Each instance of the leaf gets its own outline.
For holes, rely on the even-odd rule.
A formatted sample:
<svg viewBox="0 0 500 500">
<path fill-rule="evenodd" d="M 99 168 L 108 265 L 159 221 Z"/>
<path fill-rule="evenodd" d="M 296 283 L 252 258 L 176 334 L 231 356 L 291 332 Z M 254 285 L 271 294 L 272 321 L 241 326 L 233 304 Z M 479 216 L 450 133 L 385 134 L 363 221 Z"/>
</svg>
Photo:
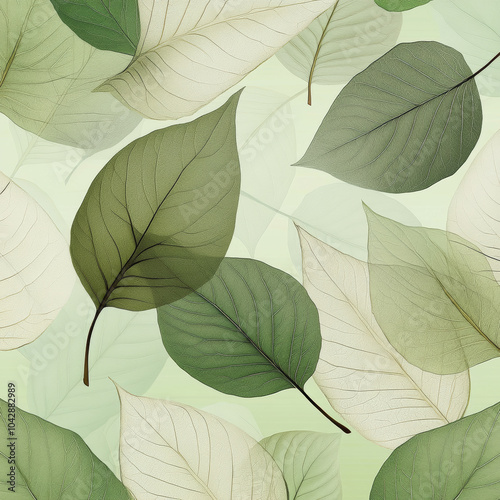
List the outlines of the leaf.
<svg viewBox="0 0 500 500">
<path fill-rule="evenodd" d="M 500 20 L 498 14 L 498 4 L 496 0 L 482 0 L 479 6 L 468 0 L 435 0 L 430 4 L 440 15 L 434 17 L 438 23 L 440 40 L 460 51 L 471 66 L 479 68 L 486 64 L 495 56 L 500 46 Z M 488 71 L 479 75 L 476 79 L 480 94 L 490 96 L 500 96 L 500 65 L 496 64 L 490 67 Z"/>
<path fill-rule="evenodd" d="M 372 313 L 369 291 L 368 265 L 333 248 L 318 240 L 299 228 L 303 257 L 304 286 L 319 309 L 323 345 L 314 379 L 334 409 L 366 438 L 388 448 L 395 448 L 415 434 L 446 424 L 463 416 L 469 400 L 469 373 L 465 372 L 455 375 L 436 375 L 425 372 L 410 364 L 391 346 Z"/>
<path fill-rule="evenodd" d="M 388 11 L 394 11 L 398 12 L 412 9 L 416 7 L 424 5 L 430 2 L 432 0 L 375 0 L 375 3 Z"/>
<path fill-rule="evenodd" d="M 50 0 L 63 22 L 68 26 L 81 38 L 93 46 L 99 49 L 134 55 L 140 36 L 140 28 L 138 0 Z"/>
<path fill-rule="evenodd" d="M 235 85 L 309 24 L 316 17 L 333 4 L 334 0 L 265 0 L 226 2 L 221 4 L 220 0 L 177 1 L 175 10 L 169 9 L 170 3 L 157 0 L 145 0 L 140 2 L 141 36 L 133 61 L 124 71 L 101 85 L 97 90 L 111 93 L 122 102 L 146 117 L 156 119 L 175 119 L 192 114 L 227 90 Z"/>
<path fill-rule="evenodd" d="M 310 25 L 287 44 L 276 54 L 281 63 L 294 74 L 306 82 L 331 85 L 347 83 L 351 78 L 393 47 L 397 40 L 402 26 L 402 14 L 389 14 L 376 6 L 372 0 L 340 0 L 336 4 L 313 21 Z"/>
<path fill-rule="evenodd" d="M 177 302 L 158 309 L 158 320 L 164 345 L 173 360 L 184 370 L 199 381 L 224 393 L 247 397 L 263 396 L 294 387 L 301 389 L 314 372 L 319 356 L 321 341 L 317 310 L 304 289 L 295 279 L 283 272 L 258 261 L 247 259 L 225 258 L 211 280 L 192 294 Z"/>
<path fill-rule="evenodd" d="M 481 131 L 482 121 L 481 101 L 471 71 L 460 54 L 454 49 L 435 42 L 415 42 L 398 45 L 352 79 L 340 93 L 328 112 L 305 155 L 297 164 L 325 171 L 346 182 L 366 188 L 395 193 L 411 192 L 424 189 L 455 173 L 467 159 L 477 142 Z"/>
<path fill-rule="evenodd" d="M 316 500 L 320 499 L 338 500 L 342 499 L 342 492 L 338 460 L 338 453 L 340 442 L 340 434 L 324 434 L 315 432 L 296 431 L 276 434 L 261 441 L 262 445 L 274 459 L 282 471 L 287 485 L 289 500 Z"/>
<path fill-rule="evenodd" d="M 124 500 L 133 498 L 124 486 L 102 462 L 95 456 L 84 442 L 77 434 L 47 422 L 16 407 L 15 414 L 4 400 L 0 400 L 0 438 L 2 443 L 14 444 L 10 449 L 4 444 L 0 453 L 1 474 L 0 485 L 3 497 L 10 497 L 9 493 L 14 493 L 13 497 L 23 500 L 36 499 L 51 500 L 84 498 L 90 500 Z M 15 464 L 8 462 L 12 448 L 15 455 Z M 14 467 L 13 479 L 8 475 Z M 14 417 L 14 432 L 11 425 Z M 15 489 L 9 491 L 10 486 Z"/>
<path fill-rule="evenodd" d="M 408 493 L 414 498 L 438 498 L 444 500 L 498 500 L 498 485 L 500 478 L 500 425 L 499 421 L 500 403 L 479 413 L 467 417 L 441 428 L 418 435 L 394 451 L 382 467 L 375 480 L 370 496 L 371 500 L 386 500 L 408 498 Z"/>
<path fill-rule="evenodd" d="M 434 229 L 408 227 L 377 215 L 367 209 L 369 228 L 370 291 L 375 317 L 390 342 L 406 360 L 424 370 L 444 374 L 458 373 L 470 367 L 500 355 L 500 313 L 498 309 L 500 302 L 500 288 L 493 275 L 486 259 L 473 244 L 452 233 Z"/>
<path fill-rule="evenodd" d="M 110 309 L 104 311 L 96 328 L 90 365 L 92 372 L 92 385 L 89 389 L 82 383 L 81 376 L 82 352 L 85 348 L 86 334 L 84 327 L 90 322 L 95 311 L 92 303 L 79 283 L 75 288 L 71 297 L 54 322 L 38 340 L 23 348 L 22 352 L 31 362 L 25 383 L 28 409 L 50 422 L 73 430 L 85 438 L 119 411 L 119 405 L 115 395 L 115 388 L 109 377 L 140 394 L 146 392 L 157 378 L 168 358 L 161 342 L 157 326 L 156 315 L 153 311 L 138 314 Z"/>
<path fill-rule="evenodd" d="M 115 144 L 115 136 L 109 132 L 130 122 L 120 139 L 136 126 L 140 119 L 125 108 L 109 95 L 92 92 L 101 82 L 123 70 L 131 59 L 127 56 L 99 51 L 78 38 L 60 19 L 49 0 L 3 0 L 0 6 L 0 33 L 5 34 L 0 41 L 0 110 L 19 126 L 47 140 L 85 149 L 103 149 Z"/>
<path fill-rule="evenodd" d="M 63 237 L 44 210 L 28 195 L 5 175 L 0 173 L 0 307 L 2 312 L 0 324 L 0 350 L 14 349 L 33 341 L 42 334 L 55 318 L 69 297 L 74 280 L 67 244 Z"/>
<path fill-rule="evenodd" d="M 270 456 L 256 441 L 233 425 L 209 414 L 188 406 L 172 402 L 136 397 L 118 388 L 122 407 L 121 414 L 120 458 L 123 481 L 140 500 L 153 500 L 159 498 L 175 498 L 181 500 L 226 500 L 242 498 L 250 500 L 281 500 L 286 498 L 286 488 L 281 472 Z"/>
<path fill-rule="evenodd" d="M 474 160 L 454 196 L 449 209 L 447 227 L 449 231 L 456 233 L 475 244 L 486 256 L 496 278 L 500 283 L 500 209 L 498 203 L 500 199 L 500 130 L 489 141 Z"/>
</svg>

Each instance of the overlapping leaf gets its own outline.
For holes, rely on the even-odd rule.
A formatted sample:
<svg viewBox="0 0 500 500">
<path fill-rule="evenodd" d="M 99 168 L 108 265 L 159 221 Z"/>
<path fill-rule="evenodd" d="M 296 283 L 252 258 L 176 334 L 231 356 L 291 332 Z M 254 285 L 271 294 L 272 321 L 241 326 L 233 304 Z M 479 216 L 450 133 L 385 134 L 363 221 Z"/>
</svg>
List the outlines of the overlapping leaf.
<svg viewBox="0 0 500 500">
<path fill-rule="evenodd" d="M 499 203 L 500 197 L 500 132 L 497 132 L 480 152 L 473 162 L 455 194 L 448 213 L 448 230 L 458 234 L 475 244 L 485 255 L 498 281 L 500 281 L 500 207 Z"/>
<path fill-rule="evenodd" d="M 500 481 L 500 403 L 479 413 L 467 417 L 446 426 L 416 436 L 393 452 L 381 469 L 375 480 L 370 496 L 370 500 L 394 500 L 406 498 L 438 498 L 444 500 L 497 500 L 499 496 L 498 485 Z"/>
<path fill-rule="evenodd" d="M 316 17 L 333 4 L 335 0 L 265 0 L 222 2 L 218 0 L 177 0 L 173 9 L 170 2 L 156 0 L 145 0 L 140 2 L 141 37 L 132 63 L 121 73 L 100 86 L 98 90 L 110 92 L 128 106 L 149 118 L 160 119 L 174 119 L 191 114 L 236 84 L 302 30 Z"/>
<path fill-rule="evenodd" d="M 256 260 L 225 258 L 212 279 L 194 293 L 175 303 L 164 306 L 158 310 L 158 319 L 164 344 L 169 354 L 179 366 L 200 381 L 222 392 L 245 397 L 263 396 L 294 387 L 303 388 L 306 381 L 312 376 L 318 360 L 321 341 L 317 310 L 303 287 L 292 276 Z"/>
<path fill-rule="evenodd" d="M 498 327 L 500 323 L 500 287 L 495 279 L 485 256 L 471 243 L 457 235 L 434 229 L 408 227 L 377 215 L 367 209 L 369 228 L 370 293 L 375 317 L 392 345 L 411 363 L 427 371 L 444 374 L 458 373 L 472 366 L 500 355 L 500 333 Z"/>
<path fill-rule="evenodd" d="M 325 171 L 346 182 L 370 189 L 398 193 L 422 190 L 455 173 L 467 159 L 477 142 L 482 128 L 482 113 L 480 97 L 471 71 L 460 53 L 454 49 L 436 42 L 415 42 L 398 45 L 352 79 L 341 92 L 328 112 L 306 153 L 297 165 L 316 168 Z"/>
<path fill-rule="evenodd" d="M 129 111 L 109 95 L 92 92 L 101 82 L 123 70 L 131 59 L 127 56 L 99 51 L 80 39 L 61 21 L 49 0 L 4 0 L 0 7 L 0 111 L 21 127 L 47 140 L 85 149 L 105 149 L 127 135 L 139 123 L 140 117 Z"/>
<path fill-rule="evenodd" d="M 158 498 L 175 498 L 181 500 L 228 500 L 240 498 L 251 500 L 282 500 L 287 498 L 286 487 L 280 470 L 269 454 L 253 439 L 235 426 L 209 414 L 188 406 L 172 402 L 136 397 L 120 389 L 121 417 L 120 459 L 123 482 L 139 500 L 154 500 Z"/>
<path fill-rule="evenodd" d="M 52 424 L 36 416 L 16 408 L 14 418 L 14 426 L 8 424 L 12 421 L 13 414 L 5 401 L 0 400 L 0 437 L 4 448 L 0 454 L 0 484 L 3 498 L 56 500 L 84 498 L 90 500 L 128 500 L 133 498 L 124 486 L 114 475 L 92 452 L 77 434 Z M 14 452 L 15 464 L 9 461 L 11 448 Z M 7 475 L 14 468 L 14 479 Z M 14 489 L 10 491 L 6 488 L 12 487 L 11 480 L 14 484 Z M 14 443 L 10 449 L 5 445 Z"/>
<path fill-rule="evenodd" d="M 398 12 L 412 9 L 416 7 L 424 5 L 430 2 L 432 0 L 375 0 L 376 4 L 385 9 L 389 11 L 394 11 Z"/>
<path fill-rule="evenodd" d="M 66 241 L 49 217 L 36 201 L 4 175 L 0 173 L 0 308 L 2 312 L 0 323 L 0 350 L 14 349 L 33 341 L 42 334 L 55 318 L 68 299 L 74 282 L 74 275 Z"/>
<path fill-rule="evenodd" d="M 323 343 L 320 359 L 314 378 L 334 409 L 365 437 L 387 448 L 394 448 L 416 434 L 448 423 L 462 417 L 469 401 L 469 372 L 444 376 L 427 373 L 408 363 L 390 344 L 373 316 L 369 292 L 368 264 L 340 252 L 299 229 L 303 254 L 304 285 L 319 310 Z"/>
</svg>

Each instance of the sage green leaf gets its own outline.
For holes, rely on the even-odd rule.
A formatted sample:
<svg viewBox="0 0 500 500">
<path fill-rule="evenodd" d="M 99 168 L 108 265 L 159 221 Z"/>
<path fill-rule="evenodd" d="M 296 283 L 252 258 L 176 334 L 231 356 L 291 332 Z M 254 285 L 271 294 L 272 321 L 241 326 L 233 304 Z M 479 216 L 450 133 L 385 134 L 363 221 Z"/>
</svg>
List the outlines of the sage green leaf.
<svg viewBox="0 0 500 500">
<path fill-rule="evenodd" d="M 369 260 L 370 290 L 374 315 L 389 341 L 406 360 L 426 371 L 443 374 L 459 373 L 472 366 L 500 355 L 500 309 L 500 287 L 494 277 L 486 257 L 471 243 L 454 234 L 435 229 L 408 227 L 377 215 L 367 209 L 369 228 Z"/>
<path fill-rule="evenodd" d="M 93 181 L 72 225 L 70 249 L 74 265 L 85 288 L 99 311 L 108 306 L 136 311 L 151 309 L 179 299 L 205 283 L 215 272 L 226 252 L 233 234 L 239 193 L 240 175 L 235 136 L 235 116 L 239 93 L 232 97 L 220 108 L 192 122 L 158 130 L 131 143 L 111 159 Z"/>
<path fill-rule="evenodd" d="M 164 345 L 170 355 L 179 366 L 199 381 L 224 393 L 247 397 L 263 396 L 294 387 L 301 389 L 314 372 L 319 358 L 321 339 L 317 310 L 304 288 L 292 277 L 259 261 L 244 259 L 226 258 L 211 280 L 192 294 L 177 302 L 158 309 L 158 320 Z"/>
<path fill-rule="evenodd" d="M 477 142 L 482 128 L 482 111 L 480 97 L 471 71 L 460 52 L 436 42 L 415 42 L 398 45 L 352 79 L 340 93 L 332 105 L 304 156 L 297 164 L 325 171 L 346 182 L 366 188 L 395 193 L 411 192 L 424 189 L 455 173 L 467 159 Z"/>
<path fill-rule="evenodd" d="M 2 444 L 0 455 L 0 486 L 3 498 L 11 497 L 21 500 L 31 500 L 35 499 L 52 500 L 78 499 L 83 498 L 90 500 L 125 500 L 133 498 L 126 488 L 102 462 L 94 455 L 82 439 L 75 433 L 52 424 L 36 416 L 17 408 L 12 412 L 6 401 L 0 399 L 0 437 Z M 9 462 L 11 449 L 15 452 L 15 465 Z M 13 414 L 16 420 L 14 430 L 11 424 Z M 11 479 L 8 475 L 13 469 L 15 479 Z M 13 443 L 12 449 L 6 445 Z M 15 488 L 9 491 L 10 486 Z"/>
<path fill-rule="evenodd" d="M 280 50 L 276 55 L 280 62 L 294 74 L 306 82 L 331 85 L 347 83 L 351 78 L 394 46 L 398 38 L 402 24 L 402 14 L 391 14 L 381 9 L 371 0 L 339 0 L 336 4 L 321 15 Z M 311 92 L 308 100 L 311 105 Z"/>
<path fill-rule="evenodd" d="M 395 450 L 383 465 L 374 482 L 370 496 L 370 500 L 393 500 L 411 498 L 415 499 L 466 500 L 498 500 L 500 479 L 500 403 L 485 410 L 445 426 L 416 436 Z"/>
<path fill-rule="evenodd" d="M 64 23 L 72 29 L 79 37 L 98 49 L 107 50 L 134 55 L 140 36 L 140 26 L 138 0 L 51 0 L 58 14 Z"/>
<path fill-rule="evenodd" d="M 91 92 L 106 79 L 122 71 L 130 61 L 130 56 L 97 50 L 79 38 L 62 22 L 49 0 L 3 0 L 0 5 L 0 111 L 21 127 L 47 140 L 85 149 L 104 149 L 113 145 L 124 137 L 139 123 L 140 117 L 126 108 L 110 96 Z"/>
<path fill-rule="evenodd" d="M 375 0 L 376 4 L 388 11 L 397 12 L 409 10 L 419 6 L 425 5 L 432 0 Z"/>
<path fill-rule="evenodd" d="M 288 500 L 317 500 L 321 499 L 338 500 L 342 499 L 342 492 L 338 459 L 341 434 L 327 434 L 304 431 L 295 431 L 276 434 L 264 439 L 260 443 L 273 458 L 283 473 L 288 491 Z"/>
</svg>

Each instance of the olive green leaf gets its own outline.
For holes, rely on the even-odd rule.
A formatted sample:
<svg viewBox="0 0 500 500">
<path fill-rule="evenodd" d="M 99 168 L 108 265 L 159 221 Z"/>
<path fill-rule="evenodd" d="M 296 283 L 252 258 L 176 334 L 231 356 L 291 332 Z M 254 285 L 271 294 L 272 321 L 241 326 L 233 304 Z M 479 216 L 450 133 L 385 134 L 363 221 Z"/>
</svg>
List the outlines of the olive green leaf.
<svg viewBox="0 0 500 500">
<path fill-rule="evenodd" d="M 308 101 L 312 104 L 311 83 L 326 84 L 344 84 L 395 45 L 402 26 L 402 14 L 390 14 L 381 9 L 371 0 L 339 0 L 280 50 L 276 55 L 280 62 L 294 74 L 308 83 L 309 94 Z"/>
<path fill-rule="evenodd" d="M 141 0 L 139 7 L 141 26 L 141 35 L 133 61 L 127 68 L 98 87 L 98 91 L 109 92 L 126 105 L 148 118 L 163 120 L 174 119 L 190 115 L 238 83 L 259 65 L 268 59 L 319 15 L 334 4 L 334 0 L 259 0 L 255 1 L 187 0 L 176 0 L 174 9 L 172 1 L 156 0 Z"/>
<path fill-rule="evenodd" d="M 273 458 L 282 471 L 288 490 L 288 500 L 316 500 L 320 499 L 337 500 L 342 499 L 342 491 L 338 459 L 338 454 L 341 434 L 325 434 L 316 432 L 300 431 L 293 431 L 276 434 L 264 439 L 260 443 Z"/>
<path fill-rule="evenodd" d="M 134 396 L 118 387 L 121 406 L 120 463 L 124 484 L 141 500 L 165 499 L 188 500 L 228 500 L 232 499 L 259 500 L 286 500 L 286 486 L 281 472 L 271 456 L 253 438 L 237 427 L 209 413 L 175 402 Z"/>
<path fill-rule="evenodd" d="M 126 488 L 102 462 L 94 455 L 82 439 L 72 431 L 57 426 L 11 405 L 0 399 L 0 439 L 2 443 L 0 454 L 0 488 L 2 492 L 2 498 L 14 498 L 22 500 L 42 499 L 47 500 L 85 499 L 92 500 L 125 500 L 133 498 Z M 15 457 L 14 465 L 10 460 Z"/>
<path fill-rule="evenodd" d="M 425 5 L 432 0 L 375 0 L 376 4 L 388 11 L 397 12 L 409 10 L 419 6 Z"/>
<path fill-rule="evenodd" d="M 369 259 L 370 291 L 374 315 L 390 342 L 407 361 L 426 371 L 443 374 L 459 373 L 472 366 L 500 355 L 500 309 L 500 287 L 494 277 L 486 257 L 471 243 L 454 234 L 435 229 L 408 227 L 377 215 L 366 208 L 369 227 Z"/>
<path fill-rule="evenodd" d="M 304 385 L 313 374 L 318 362 L 321 345 L 318 312 L 304 288 L 294 278 L 283 272 L 259 261 L 247 259 L 225 258 L 212 279 L 192 294 L 177 302 L 158 308 L 158 321 L 165 348 L 174 361 L 184 370 L 199 381 L 224 393 L 245 397 L 255 397 L 267 395 L 291 388 L 296 388 L 317 408 L 304 391 Z"/>
<path fill-rule="evenodd" d="M 235 114 L 240 93 L 236 93 L 220 108 L 191 122 L 156 131 L 131 143 L 111 159 L 93 181 L 73 222 L 70 249 L 75 268 L 84 286 L 96 306 L 97 311 L 89 333 L 89 339 L 98 316 L 107 306 L 136 311 L 151 309 L 180 299 L 209 280 L 218 267 L 227 250 L 233 234 L 240 186 L 240 174 L 235 135 Z"/>
<path fill-rule="evenodd" d="M 455 173 L 471 153 L 480 135 L 482 124 L 481 102 L 473 74 L 460 53 L 453 49 L 436 42 L 415 42 L 398 45 L 352 79 L 340 93 L 332 105 L 304 156 L 297 164 L 325 171 L 344 181 L 366 188 L 395 193 L 410 192 L 424 189 Z"/>
<path fill-rule="evenodd" d="M 79 37 L 98 49 L 106 50 L 134 55 L 140 36 L 140 26 L 138 0 L 50 0 L 63 22 L 73 30 Z"/>
<path fill-rule="evenodd" d="M 370 496 L 370 500 L 393 500 L 411 498 L 415 499 L 466 500 L 498 500 L 500 479 L 500 403 L 487 409 L 440 428 L 417 435 L 394 451 L 384 464 L 374 481 Z"/>
<path fill-rule="evenodd" d="M 140 116 L 131 112 L 109 95 L 92 92 L 101 82 L 123 70 L 130 61 L 130 56 L 97 50 L 82 40 L 61 21 L 49 0 L 3 0 L 0 4 L 0 102 L 0 111 L 21 127 L 47 140 L 79 148 L 100 150 L 114 145 L 132 130 L 140 120 Z"/>
</svg>

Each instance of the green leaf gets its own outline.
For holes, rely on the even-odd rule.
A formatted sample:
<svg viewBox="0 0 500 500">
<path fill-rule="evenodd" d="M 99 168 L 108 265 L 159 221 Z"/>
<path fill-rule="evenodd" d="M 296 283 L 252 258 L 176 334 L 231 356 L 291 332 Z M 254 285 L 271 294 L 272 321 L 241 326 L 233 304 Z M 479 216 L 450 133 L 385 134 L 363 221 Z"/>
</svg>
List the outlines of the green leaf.
<svg viewBox="0 0 500 500">
<path fill-rule="evenodd" d="M 240 183 L 239 165 L 235 139 L 235 115 L 239 92 L 219 109 L 192 122 L 156 131 L 131 143 L 111 159 L 93 181 L 75 218 L 71 233 L 71 253 L 78 275 L 97 308 L 112 307 L 137 311 L 151 309 L 183 297 L 210 279 L 226 252 L 233 233 Z"/>
<path fill-rule="evenodd" d="M 316 168 L 327 172 L 342 180 L 358 186 L 386 192 L 399 193 L 422 190 L 455 173 L 467 159 L 477 142 L 482 128 L 482 113 L 480 97 L 471 71 L 460 53 L 451 48 L 435 42 L 415 42 L 398 45 L 352 79 L 340 93 L 327 114 L 306 153 L 297 165 Z"/>
<path fill-rule="evenodd" d="M 75 433 L 52 424 L 16 407 L 15 414 L 5 401 L 0 399 L 0 438 L 3 448 L 0 454 L 0 486 L 3 498 L 10 497 L 11 479 L 15 483 L 13 498 L 24 500 L 40 499 L 47 500 L 56 500 L 84 498 L 90 500 L 124 500 L 133 498 L 122 483 L 114 475 L 92 452 L 81 438 Z M 15 454 L 15 464 L 8 463 L 12 449 Z M 11 472 L 13 466 L 15 480 L 6 475 Z M 13 415 L 15 427 L 11 426 Z M 11 449 L 6 446 L 14 443 Z"/>
<path fill-rule="evenodd" d="M 416 436 L 395 450 L 384 464 L 375 479 L 370 496 L 370 500 L 393 500 L 411 498 L 415 499 L 466 500 L 499 500 L 500 468 L 500 404 L 496 404 L 488 409 L 437 429 Z"/>
<path fill-rule="evenodd" d="M 47 140 L 85 149 L 100 150 L 113 146 L 132 130 L 140 122 L 140 116 L 128 110 L 109 95 L 91 92 L 104 80 L 121 72 L 130 61 L 130 56 L 100 51 L 80 39 L 61 21 L 49 0 L 3 0 L 0 5 L 0 111 L 21 127 Z"/>
<path fill-rule="evenodd" d="M 226 258 L 212 279 L 193 294 L 177 302 L 158 309 L 158 320 L 164 345 L 170 355 L 179 366 L 199 381 L 224 393 L 247 397 L 265 396 L 289 388 L 303 388 L 305 383 L 313 374 L 319 358 L 321 339 L 317 310 L 304 288 L 292 277 L 281 271 L 255 260 Z"/>
<path fill-rule="evenodd" d="M 375 0 L 376 4 L 388 11 L 397 12 L 409 10 L 419 6 L 425 5 L 432 0 Z"/>
<path fill-rule="evenodd" d="M 500 287 L 494 277 L 486 258 L 473 244 L 454 234 L 435 229 L 408 227 L 377 215 L 367 209 L 369 228 L 369 260 L 370 290 L 374 315 L 391 344 L 411 363 L 426 371 L 443 374 L 459 373 L 472 366 L 500 355 L 500 310 Z"/>
<path fill-rule="evenodd" d="M 339 0 L 280 50 L 276 55 L 280 62 L 291 72 L 311 85 L 312 83 L 333 85 L 347 83 L 354 75 L 363 70 L 371 63 L 396 44 L 402 25 L 402 14 L 388 14 L 375 5 L 373 0 Z M 310 94 L 308 103 L 312 103 Z"/>
<path fill-rule="evenodd" d="M 63 22 L 73 30 L 79 37 L 98 49 L 111 51 L 134 55 L 140 36 L 140 25 L 138 0 L 50 0 Z"/>
<path fill-rule="evenodd" d="M 342 499 L 342 492 L 338 459 L 338 454 L 341 434 L 327 434 L 305 431 L 295 431 L 276 434 L 264 439 L 260 443 L 273 458 L 282 471 L 288 490 L 288 500 L 316 500 L 320 499 L 337 500 Z"/>
</svg>

